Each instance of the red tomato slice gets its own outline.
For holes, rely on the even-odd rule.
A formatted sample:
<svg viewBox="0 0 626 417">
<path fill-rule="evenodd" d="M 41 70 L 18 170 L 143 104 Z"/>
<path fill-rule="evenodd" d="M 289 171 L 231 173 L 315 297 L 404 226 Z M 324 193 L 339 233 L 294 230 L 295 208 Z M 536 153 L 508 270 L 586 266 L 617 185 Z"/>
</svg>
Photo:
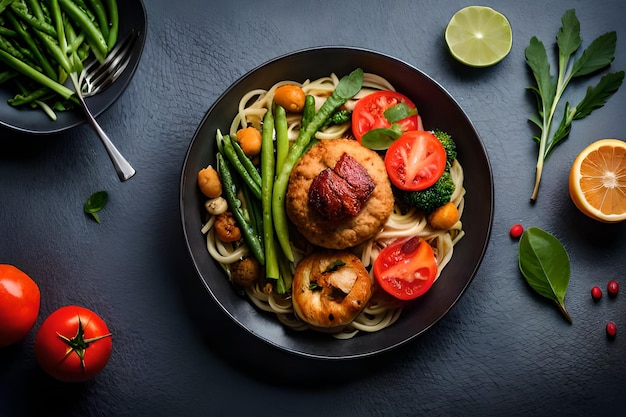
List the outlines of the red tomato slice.
<svg viewBox="0 0 626 417">
<path fill-rule="evenodd" d="M 412 300 L 426 293 L 431 287 L 436 277 L 437 271 L 437 262 L 432 247 L 425 241 L 417 237 L 406 239 L 401 239 L 384 248 L 376 259 L 373 266 L 374 275 L 379 285 L 389 294 L 400 300 Z"/>
<path fill-rule="evenodd" d="M 352 130 L 356 139 L 360 142 L 363 135 L 372 129 L 381 128 L 388 128 L 392 125 L 384 116 L 384 111 L 403 102 L 411 108 L 416 108 L 415 104 L 411 102 L 408 98 L 400 93 L 392 91 L 376 91 L 358 100 L 354 108 L 352 115 Z M 395 123 L 400 125 L 403 132 L 410 130 L 416 130 L 420 128 L 419 115 L 412 115 Z"/>
<path fill-rule="evenodd" d="M 409 191 L 418 191 L 432 186 L 442 175 L 446 166 L 446 150 L 434 134 L 424 131 L 413 130 L 405 133 L 390 146 L 385 155 L 385 164 L 390 181 L 398 188 Z"/>
</svg>

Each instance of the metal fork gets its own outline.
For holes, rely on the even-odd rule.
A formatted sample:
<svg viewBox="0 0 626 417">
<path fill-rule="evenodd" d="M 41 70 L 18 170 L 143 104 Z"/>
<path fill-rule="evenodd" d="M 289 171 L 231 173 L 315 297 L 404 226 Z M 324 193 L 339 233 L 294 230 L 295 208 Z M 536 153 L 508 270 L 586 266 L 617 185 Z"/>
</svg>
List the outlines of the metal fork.
<svg viewBox="0 0 626 417">
<path fill-rule="evenodd" d="M 89 124 L 93 128 L 100 138 L 116 170 L 120 181 L 125 181 L 129 179 L 134 175 L 136 171 L 118 150 L 95 119 L 85 102 L 84 98 L 92 96 L 102 91 L 112 84 L 123 72 L 129 63 L 132 53 L 132 48 L 138 36 L 137 32 L 133 31 L 120 42 L 111 50 L 102 64 L 95 60 L 85 65 L 78 79 L 78 88 L 76 88 L 76 95 L 87 118 Z"/>
</svg>

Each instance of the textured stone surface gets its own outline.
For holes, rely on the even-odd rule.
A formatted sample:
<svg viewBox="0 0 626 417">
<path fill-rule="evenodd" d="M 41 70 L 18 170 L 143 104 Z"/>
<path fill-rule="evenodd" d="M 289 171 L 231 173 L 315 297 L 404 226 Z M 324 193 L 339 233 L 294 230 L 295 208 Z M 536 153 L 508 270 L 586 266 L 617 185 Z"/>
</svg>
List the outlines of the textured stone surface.
<svg viewBox="0 0 626 417">
<path fill-rule="evenodd" d="M 527 118 L 534 110 L 534 100 L 524 88 L 531 83 L 523 52 L 533 34 L 550 46 L 566 7 L 560 1 L 502 1 L 493 6 L 510 18 L 514 37 L 512 53 L 498 65 L 487 69 L 468 69 L 454 62 L 447 52 L 442 34 L 450 17 L 466 3 L 459 1 L 414 1 L 366 2 L 346 0 L 334 5 L 315 1 L 262 1 L 146 0 L 149 24 L 148 41 L 137 72 L 125 94 L 98 120 L 139 173 L 127 183 L 120 184 L 99 141 L 86 125 L 51 137 L 28 137 L 0 128 L 0 262 L 16 264 L 36 279 L 42 290 L 41 314 L 36 328 L 51 311 L 65 304 L 80 304 L 100 312 L 114 333 L 113 356 L 104 373 L 86 384 L 70 385 L 53 382 L 36 367 L 32 349 L 34 330 L 22 344 L 0 350 L 0 415 L 125 416 L 213 415 L 218 416 L 282 415 L 369 416 L 464 415 L 487 416 L 622 415 L 626 409 L 625 353 L 626 301 L 622 295 L 593 304 L 589 291 L 594 284 L 604 288 L 611 277 L 626 285 L 626 224 L 610 226 L 594 223 L 576 211 L 567 194 L 567 173 L 575 155 L 593 140 L 603 137 L 626 138 L 623 122 L 626 92 L 622 88 L 606 107 L 574 125 L 570 138 L 557 149 L 546 166 L 538 202 L 530 206 L 536 155 Z M 178 207 L 180 172 L 187 147 L 205 112 L 231 82 L 271 58 L 320 44 L 365 47 L 400 58 L 430 74 L 455 97 L 473 121 L 484 142 L 492 164 L 495 188 L 495 216 L 489 247 L 475 280 L 455 307 L 425 335 L 391 353 L 363 361 L 313 362 L 281 353 L 242 331 L 217 308 L 197 278 L 185 248 Z M 508 230 L 515 222 L 550 230 L 565 244 L 571 259 L 572 277 L 565 301 L 575 323 L 568 325 L 551 303 L 532 293 L 517 270 L 517 244 L 509 239 Z M 578 12 L 585 44 L 607 30 L 618 30 L 617 56 L 612 69 L 626 69 L 625 13 L 621 1 L 590 2 L 579 0 L 566 4 Z M 81 212 L 87 196 L 100 189 L 109 190 L 110 199 L 98 226 Z M 610 342 L 604 335 L 605 322 L 616 321 L 618 337 Z M 571 101 L 581 98 L 587 83 L 578 83 Z"/>
</svg>

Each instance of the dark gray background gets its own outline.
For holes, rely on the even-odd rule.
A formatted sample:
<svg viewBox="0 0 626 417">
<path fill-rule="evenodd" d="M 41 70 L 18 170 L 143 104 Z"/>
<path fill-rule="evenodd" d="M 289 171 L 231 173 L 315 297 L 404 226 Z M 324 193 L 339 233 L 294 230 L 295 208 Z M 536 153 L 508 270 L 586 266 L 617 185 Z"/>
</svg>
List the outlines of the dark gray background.
<svg viewBox="0 0 626 417">
<path fill-rule="evenodd" d="M 502 63 L 487 69 L 470 69 L 453 61 L 447 52 L 442 34 L 452 14 L 469 3 L 458 1 L 412 1 L 366 2 L 351 0 L 336 2 L 268 0 L 263 1 L 147 0 L 149 36 L 137 73 L 124 95 L 98 120 L 139 173 L 127 183 L 120 183 L 101 145 L 87 125 L 50 137 L 22 136 L 0 128 L 0 262 L 16 264 L 38 282 L 42 292 L 41 312 L 36 329 L 50 312 L 65 304 L 80 304 L 100 312 L 115 334 L 112 358 L 103 373 L 85 385 L 53 382 L 37 368 L 32 349 L 34 329 L 22 344 L 0 350 L 0 415 L 127 416 L 220 415 L 379 416 L 456 415 L 496 416 L 621 415 L 626 408 L 626 294 L 592 303 L 590 288 L 616 277 L 626 289 L 625 224 L 605 225 L 589 220 L 576 210 L 567 194 L 567 174 L 574 157 L 589 143 L 604 136 L 624 139 L 625 86 L 602 109 L 574 125 L 571 135 L 547 162 L 538 203 L 529 205 L 537 153 L 527 118 L 534 110 L 534 101 L 525 87 L 531 83 L 523 52 L 533 34 L 551 46 L 565 9 L 575 8 L 581 23 L 584 45 L 608 30 L 618 30 L 618 48 L 612 70 L 626 70 L 626 41 L 623 22 L 626 15 L 621 1 L 505 1 L 486 3 L 507 15 L 513 28 L 513 49 Z M 454 96 L 472 119 L 486 146 L 493 167 L 495 186 L 495 216 L 489 247 L 474 282 L 451 312 L 422 337 L 390 353 L 363 361 L 342 363 L 312 362 L 273 350 L 237 328 L 213 303 L 196 276 L 184 244 L 178 209 L 179 178 L 184 156 L 194 132 L 211 103 L 238 77 L 273 57 L 300 49 L 325 44 L 363 47 L 390 54 L 427 72 Z M 569 325 L 550 302 L 537 296 L 527 286 L 517 269 L 517 244 L 507 236 L 510 226 L 518 222 L 550 231 L 563 242 L 571 258 L 572 276 L 565 301 L 574 322 Z M 107 189 L 111 198 L 97 225 L 82 213 L 82 205 L 91 192 Z M 608 341 L 603 330 L 610 319 L 618 323 L 618 338 Z M 571 88 L 572 102 L 581 98 L 588 83 L 580 81 Z"/>
</svg>

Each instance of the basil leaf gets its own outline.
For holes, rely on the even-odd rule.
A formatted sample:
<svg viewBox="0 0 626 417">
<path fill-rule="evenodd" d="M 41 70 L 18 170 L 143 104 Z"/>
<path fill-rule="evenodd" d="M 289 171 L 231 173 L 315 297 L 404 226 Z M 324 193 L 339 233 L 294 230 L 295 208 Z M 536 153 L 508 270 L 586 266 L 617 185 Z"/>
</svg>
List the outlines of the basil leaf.
<svg viewBox="0 0 626 417">
<path fill-rule="evenodd" d="M 399 129 L 395 129 L 393 125 L 389 128 L 381 128 L 373 129 L 368 132 L 362 136 L 361 141 L 362 145 L 373 150 L 384 150 L 388 149 L 391 144 L 403 134 Z"/>
<path fill-rule="evenodd" d="M 347 76 L 342 77 L 332 94 L 338 98 L 345 101 L 350 99 L 359 92 L 362 86 L 363 80 L 363 71 L 361 68 L 357 68 Z"/>
<path fill-rule="evenodd" d="M 393 106 L 384 111 L 383 115 L 390 123 L 394 123 L 401 120 L 414 115 L 417 115 L 418 113 L 416 108 L 412 108 L 405 103 L 400 103 Z"/>
<path fill-rule="evenodd" d="M 570 279 L 570 262 L 568 254 L 558 239 L 547 232 L 538 228 L 530 227 L 521 236 L 518 250 L 519 268 L 529 285 L 539 294 L 555 302 L 567 320 L 571 323 L 572 320 L 564 305 L 564 299 Z"/>
<path fill-rule="evenodd" d="M 108 200 L 108 193 L 105 191 L 100 191 L 93 194 L 89 197 L 84 205 L 84 212 L 91 215 L 97 223 L 101 223 L 100 219 L 97 213 L 103 209 Z"/>
</svg>

